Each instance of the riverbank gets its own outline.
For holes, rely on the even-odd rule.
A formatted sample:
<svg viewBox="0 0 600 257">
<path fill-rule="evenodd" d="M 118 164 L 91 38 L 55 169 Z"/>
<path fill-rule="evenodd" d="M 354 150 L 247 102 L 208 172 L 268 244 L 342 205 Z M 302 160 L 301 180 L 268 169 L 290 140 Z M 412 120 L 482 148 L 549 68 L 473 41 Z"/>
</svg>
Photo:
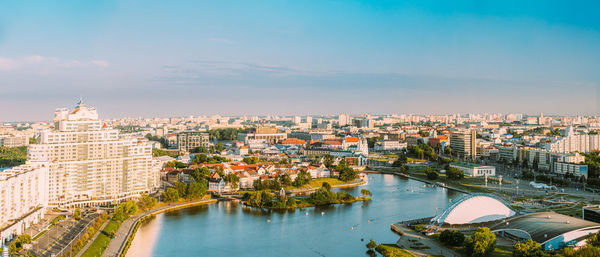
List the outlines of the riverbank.
<svg viewBox="0 0 600 257">
<path fill-rule="evenodd" d="M 405 178 L 410 179 L 416 180 L 424 183 L 441 187 L 467 194 L 475 193 L 474 192 L 454 186 L 448 185 L 448 183 L 442 183 L 438 181 L 434 181 L 423 178 L 418 176 L 412 175 L 409 173 L 404 173 L 397 171 L 381 169 L 376 169 L 378 170 L 371 170 L 366 173 L 387 174 L 397 175 Z"/>
<path fill-rule="evenodd" d="M 365 201 L 369 201 L 372 199 L 368 197 L 355 197 L 354 199 L 350 200 L 342 200 L 338 201 L 340 202 L 317 205 L 312 204 L 305 202 L 304 201 L 305 204 L 288 207 L 279 207 L 265 206 L 261 207 L 257 206 L 254 206 L 250 204 L 246 201 L 242 201 L 242 205 L 255 208 L 269 209 L 274 210 L 292 210 L 304 208 L 317 207 L 330 205 L 343 204 L 347 204 L 357 202 Z"/>
<path fill-rule="evenodd" d="M 347 183 L 331 185 L 331 189 L 338 188 L 349 188 L 359 186 L 367 183 L 367 181 L 361 179 L 359 180 Z M 286 194 L 299 194 L 303 193 L 312 192 L 317 190 L 323 185 L 319 185 L 313 187 L 301 188 L 286 190 Z"/>
<path fill-rule="evenodd" d="M 180 203 L 179 204 L 163 206 L 137 215 L 124 221 L 119 228 L 116 234 L 104 251 L 102 255 L 104 257 L 112 257 L 125 256 L 126 253 L 131 243 L 140 224 L 148 217 L 161 213 L 205 204 L 216 203 L 218 199 L 206 199 L 196 201 Z"/>
<path fill-rule="evenodd" d="M 206 256 L 210 257 L 227 256 L 354 256 L 365 251 L 365 243 L 371 238 L 378 242 L 397 242 L 398 236 L 390 231 L 390 225 L 398 220 L 422 217 L 435 213 L 436 208 L 446 206 L 450 200 L 462 195 L 440 188 L 414 188 L 416 181 L 410 182 L 397 176 L 372 174 L 365 178 L 368 182 L 358 187 L 343 189 L 336 189 L 331 191 L 343 191 L 359 197 L 363 188 L 372 192 L 372 201 L 349 204 L 342 204 L 285 211 L 279 211 L 245 207 L 238 201 L 220 201 L 206 206 L 161 214 L 139 226 L 132 243 L 127 252 L 127 256 Z M 205 235 L 210 235 L 211 240 L 198 240 Z M 419 208 L 409 208 L 415 205 Z"/>
</svg>

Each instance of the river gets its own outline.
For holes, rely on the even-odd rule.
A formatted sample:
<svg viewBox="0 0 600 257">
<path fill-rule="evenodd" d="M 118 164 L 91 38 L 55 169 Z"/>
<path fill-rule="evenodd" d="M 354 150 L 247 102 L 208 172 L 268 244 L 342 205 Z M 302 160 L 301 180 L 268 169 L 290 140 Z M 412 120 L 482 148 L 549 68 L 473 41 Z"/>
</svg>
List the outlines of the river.
<svg viewBox="0 0 600 257">
<path fill-rule="evenodd" d="M 354 195 L 359 195 L 361 189 L 365 188 L 373 192 L 372 201 L 340 205 L 284 211 L 264 210 L 242 206 L 240 203 L 223 201 L 213 204 L 189 208 L 160 214 L 140 227 L 127 254 L 127 257 L 150 256 L 367 256 L 365 244 L 371 238 L 380 243 L 394 243 L 399 237 L 390 230 L 391 223 L 435 215 L 438 207 L 440 212 L 455 198 L 460 197 L 462 193 L 438 187 L 424 187 L 424 183 L 413 180 L 409 180 L 392 175 L 370 174 L 366 185 L 353 188 L 343 189 Z"/>
</svg>

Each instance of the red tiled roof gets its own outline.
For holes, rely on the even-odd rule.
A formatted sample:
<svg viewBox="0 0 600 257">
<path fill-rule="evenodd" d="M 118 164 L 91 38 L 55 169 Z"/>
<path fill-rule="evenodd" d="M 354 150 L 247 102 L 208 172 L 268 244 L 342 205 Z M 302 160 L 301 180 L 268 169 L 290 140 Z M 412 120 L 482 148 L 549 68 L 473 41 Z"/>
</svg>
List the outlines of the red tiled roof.
<svg viewBox="0 0 600 257">
<path fill-rule="evenodd" d="M 341 145 L 342 143 L 342 142 L 334 140 L 326 140 L 325 139 L 324 144 L 333 145 Z"/>
<path fill-rule="evenodd" d="M 359 138 L 357 137 L 347 137 L 345 138 L 347 143 L 355 143 L 359 142 Z"/>
<path fill-rule="evenodd" d="M 281 140 L 280 143 L 281 144 L 285 145 L 296 144 L 304 144 L 307 142 L 305 141 L 300 139 L 292 138 L 286 138 L 288 139 Z"/>
</svg>

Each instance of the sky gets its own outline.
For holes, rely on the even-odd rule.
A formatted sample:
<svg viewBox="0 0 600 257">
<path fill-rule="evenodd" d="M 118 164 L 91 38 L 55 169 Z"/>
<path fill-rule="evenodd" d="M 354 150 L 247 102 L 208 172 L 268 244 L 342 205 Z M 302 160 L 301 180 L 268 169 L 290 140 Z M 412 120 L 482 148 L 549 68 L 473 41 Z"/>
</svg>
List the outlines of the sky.
<svg viewBox="0 0 600 257">
<path fill-rule="evenodd" d="M 23 121 L 52 120 L 55 108 L 72 108 L 79 97 L 97 109 L 102 118 L 133 117 L 168 117 L 194 115 L 306 115 L 348 113 L 390 114 L 394 113 L 437 114 L 460 113 L 510 113 L 572 115 L 598 115 L 600 111 L 600 28 L 600 1 L 427 1 L 324 1 L 261 1 L 135 1 L 0 1 L 0 121 Z"/>
</svg>

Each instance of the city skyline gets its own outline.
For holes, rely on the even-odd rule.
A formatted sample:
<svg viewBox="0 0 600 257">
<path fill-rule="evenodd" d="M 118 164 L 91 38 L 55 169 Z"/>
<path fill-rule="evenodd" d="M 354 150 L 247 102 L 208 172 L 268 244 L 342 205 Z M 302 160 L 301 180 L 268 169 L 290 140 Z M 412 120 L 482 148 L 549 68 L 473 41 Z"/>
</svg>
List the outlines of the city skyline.
<svg viewBox="0 0 600 257">
<path fill-rule="evenodd" d="M 0 112 L 0 121 L 47 120 L 51 113 L 38 112 L 67 106 L 80 96 L 105 111 L 105 118 L 183 116 L 195 114 L 254 115 L 302 115 L 322 113 L 438 113 L 441 106 L 446 113 L 544 113 L 562 115 L 597 115 L 600 108 L 598 101 L 600 76 L 595 72 L 600 66 L 600 20 L 594 16 L 599 4 L 591 1 L 569 6 L 567 2 L 461 2 L 450 4 L 422 1 L 417 4 L 401 2 L 307 2 L 203 3 L 183 2 L 176 5 L 111 1 L 84 3 L 74 2 L 60 4 L 11 2 L 1 4 L 0 14 L 0 109 L 12 110 L 17 106 L 29 106 L 16 111 Z"/>
</svg>

